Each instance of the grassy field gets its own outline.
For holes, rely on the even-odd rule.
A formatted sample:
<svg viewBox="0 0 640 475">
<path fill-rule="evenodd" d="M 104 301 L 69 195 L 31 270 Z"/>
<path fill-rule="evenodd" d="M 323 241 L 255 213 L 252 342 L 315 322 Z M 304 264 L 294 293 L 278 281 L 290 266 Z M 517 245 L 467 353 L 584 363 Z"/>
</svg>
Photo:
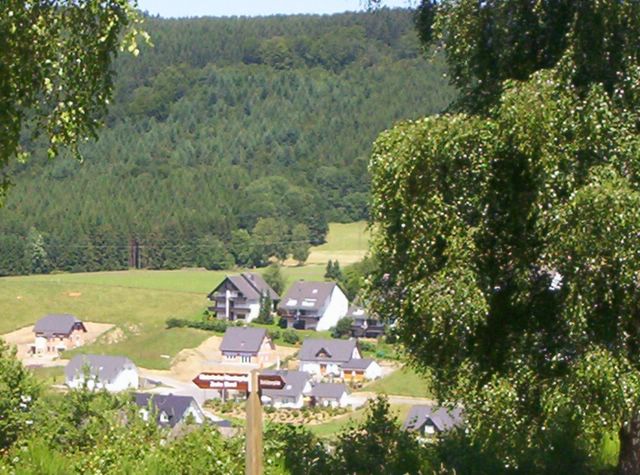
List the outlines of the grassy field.
<svg viewBox="0 0 640 475">
<path fill-rule="evenodd" d="M 211 334 L 206 332 L 188 328 L 164 329 L 167 318 L 189 318 L 200 313 L 207 305 L 206 296 L 227 274 L 239 271 L 209 271 L 198 269 L 184 269 L 171 271 L 138 270 L 73 274 L 42 275 L 0 278 L 0 333 L 6 333 L 31 324 L 47 313 L 71 313 L 86 321 L 113 323 L 118 327 L 113 332 L 83 348 L 83 352 L 127 355 L 138 365 L 155 369 L 167 369 L 172 359 L 181 349 L 196 347 Z M 282 269 L 287 286 L 296 280 L 323 280 L 326 262 L 330 258 L 335 259 L 338 253 L 357 251 L 364 254 L 368 242 L 364 230 L 364 223 L 331 224 L 327 243 L 317 248 L 331 256 L 316 264 L 308 263 L 303 266 L 287 266 Z"/>
<path fill-rule="evenodd" d="M 429 378 L 416 372 L 412 368 L 404 367 L 387 376 L 364 387 L 363 391 L 373 392 L 383 394 L 414 397 L 432 397 L 429 385 Z"/>
<path fill-rule="evenodd" d="M 345 224 L 339 223 L 331 223 L 330 225 L 326 243 L 322 245 L 312 248 L 306 264 L 326 264 L 328 260 L 338 260 L 342 266 L 359 261 L 364 257 L 368 249 L 369 235 L 366 222 L 362 221 L 358 222 Z"/>
<path fill-rule="evenodd" d="M 219 271 L 209 271 L 202 269 L 183 269 L 179 270 L 137 270 L 68 274 L 41 275 L 0 278 L 0 282 L 11 281 L 22 281 L 27 285 L 34 283 L 74 285 L 91 285 L 101 287 L 118 287 L 140 289 L 163 290 L 186 293 L 207 294 L 228 274 L 241 271 L 244 269 Z M 320 265 L 284 266 L 282 272 L 288 285 L 299 279 L 310 280 L 323 280 L 325 266 Z M 261 273 L 266 269 L 257 269 L 257 272 Z"/>
</svg>

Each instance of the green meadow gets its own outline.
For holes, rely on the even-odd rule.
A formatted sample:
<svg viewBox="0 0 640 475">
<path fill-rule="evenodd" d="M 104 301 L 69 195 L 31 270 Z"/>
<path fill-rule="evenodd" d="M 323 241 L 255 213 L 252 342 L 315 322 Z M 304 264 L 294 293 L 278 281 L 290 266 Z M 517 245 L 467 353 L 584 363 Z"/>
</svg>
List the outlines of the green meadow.
<svg viewBox="0 0 640 475">
<path fill-rule="evenodd" d="M 397 370 L 385 377 L 371 383 L 363 388 L 363 391 L 372 392 L 382 394 L 403 396 L 412 397 L 432 397 L 432 394 L 429 383 L 429 376 L 421 374 L 409 367 L 405 366 Z"/>
</svg>

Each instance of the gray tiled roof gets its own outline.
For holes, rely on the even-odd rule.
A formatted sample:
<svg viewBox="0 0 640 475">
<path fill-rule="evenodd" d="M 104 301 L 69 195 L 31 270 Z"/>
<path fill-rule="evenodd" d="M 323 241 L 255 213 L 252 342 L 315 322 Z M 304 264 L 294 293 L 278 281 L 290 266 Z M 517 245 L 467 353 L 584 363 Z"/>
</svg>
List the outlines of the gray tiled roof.
<svg viewBox="0 0 640 475">
<path fill-rule="evenodd" d="M 342 365 L 343 370 L 365 370 L 375 361 L 368 358 L 354 358 L 347 362 Z"/>
<path fill-rule="evenodd" d="M 410 430 L 421 430 L 428 421 L 430 420 L 438 432 L 442 432 L 461 425 L 463 421 L 461 408 L 457 408 L 450 410 L 440 407 L 425 405 L 412 406 L 406 419 L 403 425 L 403 429 Z"/>
<path fill-rule="evenodd" d="M 339 399 L 343 394 L 347 392 L 347 389 L 345 385 L 341 383 L 317 383 L 312 389 L 310 394 L 314 397 L 320 398 L 335 399 Z"/>
<path fill-rule="evenodd" d="M 86 331 L 81 321 L 74 316 L 69 314 L 50 314 L 43 317 L 34 324 L 34 332 L 38 334 L 41 333 L 47 336 L 51 336 L 55 334 L 62 334 L 67 335 L 71 333 L 75 324 L 78 323 L 82 324 L 82 328 Z"/>
<path fill-rule="evenodd" d="M 190 396 L 172 395 L 174 394 L 165 395 L 142 393 L 135 393 L 135 403 L 142 408 L 148 408 L 151 400 L 151 405 L 157 414 L 157 422 L 162 425 L 167 425 L 172 427 L 182 420 L 188 408 L 193 404 L 197 405 L 194 398 Z M 164 412 L 169 420 L 165 422 L 160 420 L 160 414 Z"/>
<path fill-rule="evenodd" d="M 278 309 L 291 311 L 292 310 L 312 310 L 323 311 L 327 304 L 333 291 L 337 284 L 334 282 L 322 282 L 298 281 L 291 286 L 278 305 Z"/>
<path fill-rule="evenodd" d="M 121 356 L 95 355 L 75 355 L 66 366 L 64 371 L 67 379 L 72 380 L 78 375 L 83 375 L 84 368 L 88 366 L 91 375 L 97 377 L 99 381 L 107 383 L 113 382 L 120 372 L 125 369 L 136 368 L 132 361 L 125 357 Z"/>
<path fill-rule="evenodd" d="M 272 300 L 278 300 L 279 296 L 266 282 L 262 277 L 262 276 L 256 273 L 241 273 L 243 274 L 227 276 L 209 295 L 209 297 L 216 292 L 227 281 L 231 282 L 233 285 L 246 299 L 254 301 L 259 301 L 263 293 L 266 292 Z"/>
<path fill-rule="evenodd" d="M 299 360 L 304 361 L 322 361 L 346 363 L 352 359 L 353 351 L 357 344 L 356 340 L 322 339 L 313 339 L 309 338 L 304 340 L 299 353 Z"/>
<path fill-rule="evenodd" d="M 311 379 L 311 375 L 307 372 L 288 370 L 266 370 L 261 372 L 261 374 L 270 375 L 279 375 L 285 380 L 285 386 L 282 390 L 266 389 L 262 391 L 263 395 L 271 397 L 297 397 L 301 395 L 307 382 Z"/>
<path fill-rule="evenodd" d="M 223 339 L 220 346 L 220 351 L 226 352 L 258 353 L 265 337 L 267 337 L 267 331 L 265 328 L 247 327 L 229 327 L 225 332 Z"/>
<path fill-rule="evenodd" d="M 267 292 L 272 300 L 279 300 L 280 296 L 275 292 L 263 278 L 260 274 L 256 273 L 243 273 L 242 275 L 253 287 L 257 289 L 260 294 Z"/>
</svg>

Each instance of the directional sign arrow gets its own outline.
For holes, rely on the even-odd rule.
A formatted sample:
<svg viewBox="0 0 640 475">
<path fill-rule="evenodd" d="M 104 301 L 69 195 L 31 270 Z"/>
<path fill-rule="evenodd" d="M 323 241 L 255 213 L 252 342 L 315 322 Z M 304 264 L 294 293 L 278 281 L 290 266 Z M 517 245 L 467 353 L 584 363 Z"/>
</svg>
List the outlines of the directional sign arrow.
<svg viewBox="0 0 640 475">
<path fill-rule="evenodd" d="M 258 385 L 261 390 L 269 389 L 278 390 L 283 389 L 286 384 L 282 376 L 278 375 L 271 375 L 263 374 L 258 376 Z"/>
</svg>

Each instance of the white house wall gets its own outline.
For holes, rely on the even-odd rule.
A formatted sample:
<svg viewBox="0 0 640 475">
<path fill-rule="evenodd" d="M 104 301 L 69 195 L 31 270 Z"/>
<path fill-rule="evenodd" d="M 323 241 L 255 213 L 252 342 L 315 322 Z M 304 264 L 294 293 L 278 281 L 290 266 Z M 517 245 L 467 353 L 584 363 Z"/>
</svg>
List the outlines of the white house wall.
<svg viewBox="0 0 640 475">
<path fill-rule="evenodd" d="M 249 304 L 249 312 L 246 318 L 246 322 L 250 322 L 257 318 L 259 314 L 260 308 L 260 304 L 258 301 L 257 303 Z"/>
<path fill-rule="evenodd" d="M 330 301 L 325 310 L 325 311 L 319 320 L 316 329 L 318 331 L 324 331 L 336 326 L 338 320 L 347 314 L 349 304 L 346 296 L 339 287 L 337 284 L 333 290 L 331 296 Z"/>
<path fill-rule="evenodd" d="M 101 381 L 96 382 L 96 378 L 91 378 L 87 383 L 87 389 L 91 390 L 98 389 L 105 389 L 110 392 L 119 392 L 128 389 L 137 389 L 139 386 L 139 379 L 137 369 L 128 369 L 120 372 L 120 373 L 112 383 L 105 383 Z M 84 375 L 78 375 L 72 380 L 66 379 L 66 385 L 72 389 L 80 389 L 84 384 Z"/>
<path fill-rule="evenodd" d="M 370 380 L 377 379 L 381 377 L 382 375 L 382 369 L 374 360 L 365 371 L 364 375 L 365 379 Z"/>
<path fill-rule="evenodd" d="M 328 363 L 322 363 L 326 365 L 324 374 L 321 372 L 320 363 L 318 362 L 300 361 L 300 371 L 307 372 L 314 376 L 314 379 L 318 380 L 326 376 L 332 375 L 339 378 L 342 374 L 342 369 L 340 364 L 327 362 Z"/>
<path fill-rule="evenodd" d="M 121 371 L 112 383 L 105 384 L 107 391 L 113 392 L 117 392 L 122 391 L 128 389 L 137 389 L 139 386 L 139 378 L 138 373 L 136 369 L 126 369 Z"/>
</svg>

